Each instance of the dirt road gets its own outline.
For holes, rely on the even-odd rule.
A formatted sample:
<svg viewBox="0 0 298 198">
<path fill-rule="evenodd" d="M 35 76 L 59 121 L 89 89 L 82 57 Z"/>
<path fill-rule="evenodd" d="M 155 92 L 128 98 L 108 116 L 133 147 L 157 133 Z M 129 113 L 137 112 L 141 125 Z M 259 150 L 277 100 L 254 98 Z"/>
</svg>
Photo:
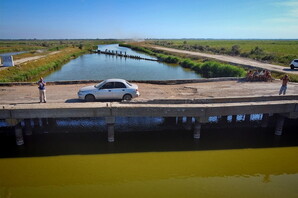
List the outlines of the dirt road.
<svg viewBox="0 0 298 198">
<path fill-rule="evenodd" d="M 137 83 L 141 96 L 137 98 L 133 99 L 133 101 L 144 101 L 156 99 L 203 99 L 223 97 L 233 97 L 266 96 L 277 96 L 281 83 L 278 79 L 272 82 L 249 82 L 232 80 L 230 81 L 202 82 L 198 83 L 192 83 L 168 85 L 162 85 L 143 83 Z M 36 85 L 25 85 L 21 86 L 0 86 L 0 104 L 33 104 L 39 102 L 38 89 Z M 90 84 L 80 84 L 58 85 L 47 85 L 47 103 L 61 103 L 84 102 L 78 99 L 77 92 L 82 86 L 94 85 L 89 83 Z M 298 83 L 289 83 L 288 88 L 287 95 L 298 95 Z"/>
<path fill-rule="evenodd" d="M 256 61 L 251 59 L 240 57 L 224 55 L 217 55 L 191 51 L 181 50 L 171 48 L 167 48 L 158 46 L 150 45 L 151 48 L 153 48 L 171 52 L 186 54 L 194 56 L 203 57 L 214 59 L 232 64 L 232 63 L 246 66 L 250 66 L 262 69 L 267 69 L 267 70 L 279 72 L 291 74 L 297 74 L 298 76 L 298 69 L 294 70 L 291 70 L 290 67 L 285 67 L 277 65 L 269 64 Z"/>
</svg>

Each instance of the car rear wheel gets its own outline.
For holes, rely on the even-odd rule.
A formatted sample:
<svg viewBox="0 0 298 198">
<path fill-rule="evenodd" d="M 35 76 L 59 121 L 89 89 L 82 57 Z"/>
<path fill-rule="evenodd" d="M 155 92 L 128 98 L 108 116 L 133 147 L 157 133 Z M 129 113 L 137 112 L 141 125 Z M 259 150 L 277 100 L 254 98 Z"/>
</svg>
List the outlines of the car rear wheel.
<svg viewBox="0 0 298 198">
<path fill-rule="evenodd" d="M 96 100 L 95 99 L 94 95 L 89 94 L 85 96 L 85 100 L 88 102 L 92 102 Z"/>
<path fill-rule="evenodd" d="M 130 94 L 126 94 L 123 96 L 123 100 L 124 100 L 128 101 L 132 99 L 132 96 Z"/>
</svg>

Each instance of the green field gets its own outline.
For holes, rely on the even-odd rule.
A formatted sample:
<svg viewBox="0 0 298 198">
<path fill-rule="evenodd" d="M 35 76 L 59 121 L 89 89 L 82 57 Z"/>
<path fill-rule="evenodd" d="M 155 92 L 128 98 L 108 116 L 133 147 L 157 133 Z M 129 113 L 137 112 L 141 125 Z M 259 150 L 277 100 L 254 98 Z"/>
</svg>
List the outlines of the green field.
<svg viewBox="0 0 298 198">
<path fill-rule="evenodd" d="M 168 47 L 187 50 L 204 52 L 208 53 L 217 54 L 224 54 L 236 56 L 240 56 L 254 59 L 265 62 L 273 63 L 285 66 L 288 66 L 293 59 L 298 58 L 298 40 L 198 40 L 180 39 L 178 40 L 148 40 L 145 42 L 152 44 Z"/>
<path fill-rule="evenodd" d="M 61 39 L 63 40 L 0 40 L 0 55 L 1 53 L 14 52 L 27 51 L 42 50 L 53 51 L 69 47 L 71 47 L 88 48 L 101 44 L 106 44 L 118 42 L 120 41 L 113 40 L 87 39 L 75 39 L 71 40 L 65 39 Z"/>
</svg>

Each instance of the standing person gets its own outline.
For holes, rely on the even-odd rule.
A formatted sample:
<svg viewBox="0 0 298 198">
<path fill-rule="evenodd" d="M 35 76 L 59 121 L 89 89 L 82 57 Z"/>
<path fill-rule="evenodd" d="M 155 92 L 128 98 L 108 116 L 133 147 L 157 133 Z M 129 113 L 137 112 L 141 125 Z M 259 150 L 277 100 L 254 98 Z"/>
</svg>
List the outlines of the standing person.
<svg viewBox="0 0 298 198">
<path fill-rule="evenodd" d="M 40 103 L 44 102 L 45 104 L 46 102 L 46 89 L 45 87 L 46 83 L 44 82 L 42 77 L 39 78 L 41 79 L 37 82 L 38 86 L 40 99 Z"/>
<path fill-rule="evenodd" d="M 284 75 L 281 79 L 282 81 L 282 85 L 280 89 L 279 94 L 280 95 L 283 93 L 284 96 L 286 94 L 287 86 L 288 81 L 289 83 L 289 79 L 288 75 Z"/>
</svg>

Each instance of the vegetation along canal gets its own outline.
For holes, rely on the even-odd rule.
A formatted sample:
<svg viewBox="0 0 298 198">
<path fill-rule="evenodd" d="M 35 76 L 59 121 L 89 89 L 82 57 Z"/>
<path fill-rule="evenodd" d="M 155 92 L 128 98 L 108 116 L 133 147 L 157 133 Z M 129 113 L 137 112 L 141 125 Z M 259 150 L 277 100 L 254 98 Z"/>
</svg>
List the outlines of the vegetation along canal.
<svg viewBox="0 0 298 198">
<path fill-rule="evenodd" d="M 100 80 L 110 78 L 122 78 L 128 80 L 159 80 L 182 79 L 196 79 L 201 77 L 193 71 L 183 68 L 177 65 L 173 65 L 162 63 L 155 61 L 139 60 L 109 55 L 101 54 L 87 54 L 79 57 L 73 60 L 66 64 L 59 70 L 45 77 L 45 81 L 76 80 Z M 134 51 L 128 48 L 123 47 L 119 47 L 118 44 L 114 44 L 110 45 L 100 45 L 99 49 L 103 51 L 105 50 L 116 51 L 125 53 L 125 52 L 129 55 L 140 56 L 146 58 L 153 58 L 151 57 Z"/>
</svg>

